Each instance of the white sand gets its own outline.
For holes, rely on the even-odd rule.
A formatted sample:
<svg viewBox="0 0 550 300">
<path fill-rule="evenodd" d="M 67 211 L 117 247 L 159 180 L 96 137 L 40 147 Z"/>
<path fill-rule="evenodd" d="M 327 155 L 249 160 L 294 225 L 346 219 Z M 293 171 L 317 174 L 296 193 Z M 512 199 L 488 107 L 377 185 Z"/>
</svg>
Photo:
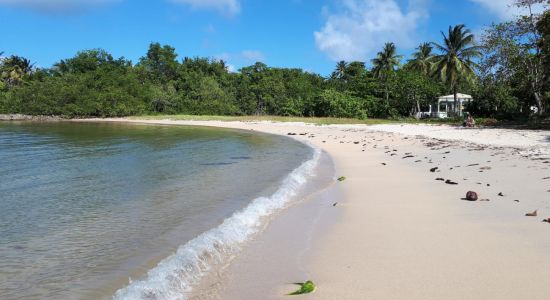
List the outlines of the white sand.
<svg viewBox="0 0 550 300">
<path fill-rule="evenodd" d="M 522 148 L 531 148 L 532 153 L 538 153 L 550 155 L 550 132 L 546 130 L 522 130 L 506 129 L 484 128 L 468 128 L 445 125 L 424 125 L 402 124 L 394 124 L 390 125 L 374 125 L 369 127 L 370 129 L 380 131 L 398 133 L 406 135 L 420 135 L 431 138 L 449 140 L 454 140 L 479 144 L 495 146 L 500 146 Z"/>
<path fill-rule="evenodd" d="M 342 189 L 343 197 L 319 204 L 327 206 L 333 201 L 340 205 L 327 209 L 341 215 L 334 224 L 321 232 L 308 236 L 308 252 L 300 256 L 309 258 L 294 272 L 286 272 L 290 265 L 284 261 L 286 256 L 276 255 L 284 249 L 281 245 L 305 237 L 289 233 L 286 240 L 274 237 L 288 230 L 292 217 L 273 225 L 259 241 L 251 246 L 258 255 L 235 260 L 229 271 L 238 274 L 229 281 L 219 283 L 222 299 L 256 299 L 263 293 L 263 299 L 286 299 L 287 283 L 312 279 L 319 285 L 317 291 L 303 299 L 548 299 L 550 295 L 550 224 L 540 221 L 550 217 L 550 178 L 550 162 L 545 156 L 550 147 L 549 131 L 518 131 L 497 129 L 467 130 L 443 126 L 399 125 L 362 126 L 358 125 L 316 126 L 297 123 L 243 122 L 197 122 L 164 120 L 145 123 L 199 125 L 246 129 L 285 135 L 289 132 L 314 134 L 313 138 L 298 135 L 293 138 L 306 140 L 328 152 L 334 160 L 337 174 L 346 176 L 348 180 L 336 184 Z M 478 192 L 481 198 L 491 201 L 468 202 L 460 199 L 470 190 Z M 266 276 L 281 284 L 274 287 L 264 285 Z M 459 185 L 450 185 L 436 180 L 437 176 L 454 181 Z M 255 284 L 245 284 L 244 278 L 259 278 Z M 303 230 L 308 225 L 296 222 L 295 231 Z M 525 213 L 536 210 L 538 217 L 526 217 Z M 449 141 L 439 141 L 424 137 L 436 138 Z M 428 171 L 438 166 L 436 173 Z"/>
</svg>

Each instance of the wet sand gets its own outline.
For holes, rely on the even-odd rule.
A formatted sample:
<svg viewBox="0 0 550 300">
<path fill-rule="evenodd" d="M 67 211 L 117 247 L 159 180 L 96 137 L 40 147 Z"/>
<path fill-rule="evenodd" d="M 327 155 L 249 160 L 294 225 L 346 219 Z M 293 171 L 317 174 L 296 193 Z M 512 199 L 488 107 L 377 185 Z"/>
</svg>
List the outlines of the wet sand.
<svg viewBox="0 0 550 300">
<path fill-rule="evenodd" d="M 465 131 L 447 126 L 429 128 L 410 124 L 404 132 L 400 126 L 380 128 L 356 125 L 315 126 L 298 123 L 163 121 L 132 121 L 150 123 L 212 126 L 245 129 L 287 135 L 300 140 L 305 140 L 325 150 L 333 159 L 337 176 L 346 176 L 346 181 L 335 183 L 341 194 L 321 196 L 309 203 L 323 208 L 312 214 L 313 210 L 292 208 L 283 214 L 226 269 L 227 278 L 217 283 L 218 299 L 254 299 L 263 294 L 263 299 L 284 299 L 293 288 L 289 283 L 308 280 L 314 280 L 318 287 L 314 294 L 299 297 L 306 299 L 547 299 L 550 294 L 550 223 L 542 222 L 550 216 L 550 133 L 542 131 L 510 131 L 495 129 Z M 468 190 L 479 193 L 479 201 L 463 200 Z M 280 254 L 286 249 L 299 252 L 300 262 L 286 261 L 297 253 Z M 519 134 L 529 143 L 510 143 Z M 322 225 L 310 227 L 320 218 L 328 220 Z M 431 133 L 444 129 L 447 136 L 435 136 Z M 298 247 L 291 246 L 304 238 L 308 242 Z M 525 216 L 537 209 L 537 217 Z M 476 135 L 478 140 L 465 138 Z"/>
</svg>

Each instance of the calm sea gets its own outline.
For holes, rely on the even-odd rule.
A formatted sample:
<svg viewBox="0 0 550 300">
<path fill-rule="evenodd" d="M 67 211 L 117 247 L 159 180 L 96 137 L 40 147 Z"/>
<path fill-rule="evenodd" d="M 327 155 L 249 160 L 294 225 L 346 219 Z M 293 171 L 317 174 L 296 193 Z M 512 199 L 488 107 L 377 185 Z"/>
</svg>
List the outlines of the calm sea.
<svg viewBox="0 0 550 300">
<path fill-rule="evenodd" d="M 239 131 L 195 127 L 62 122 L 58 123 L 0 123 L 0 299 L 97 299 L 114 297 L 118 299 L 183 299 L 204 274 L 238 253 L 240 246 L 264 226 L 263 219 L 287 205 L 311 174 L 318 160 L 319 151 L 283 137 Z"/>
</svg>

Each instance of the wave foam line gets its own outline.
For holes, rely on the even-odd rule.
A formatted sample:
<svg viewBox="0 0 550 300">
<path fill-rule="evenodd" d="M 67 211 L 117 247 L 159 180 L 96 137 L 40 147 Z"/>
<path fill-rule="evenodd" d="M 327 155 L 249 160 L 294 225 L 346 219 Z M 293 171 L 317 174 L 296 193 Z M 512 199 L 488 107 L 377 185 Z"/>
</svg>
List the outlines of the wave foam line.
<svg viewBox="0 0 550 300">
<path fill-rule="evenodd" d="M 177 252 L 163 260 L 154 268 L 149 271 L 143 280 L 135 281 L 130 280 L 129 285 L 119 290 L 114 294 L 113 299 L 119 300 L 134 299 L 186 299 L 193 286 L 215 266 L 224 263 L 226 259 L 239 252 L 243 243 L 262 229 L 264 217 L 268 216 L 284 208 L 312 174 L 320 159 L 321 155 L 321 150 L 315 147 L 312 158 L 299 166 L 286 177 L 276 192 L 269 197 L 260 197 L 255 199 L 245 208 L 236 212 L 217 227 L 205 232 L 178 248 Z"/>
</svg>

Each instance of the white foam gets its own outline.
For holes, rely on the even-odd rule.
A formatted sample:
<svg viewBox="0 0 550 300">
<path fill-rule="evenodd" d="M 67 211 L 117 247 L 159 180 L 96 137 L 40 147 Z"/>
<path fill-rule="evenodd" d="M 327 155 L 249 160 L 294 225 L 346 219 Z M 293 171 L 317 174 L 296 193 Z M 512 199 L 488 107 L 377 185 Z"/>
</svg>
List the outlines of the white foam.
<svg viewBox="0 0 550 300">
<path fill-rule="evenodd" d="M 240 251 L 243 243 L 261 230 L 265 224 L 266 217 L 286 207 L 299 190 L 306 182 L 308 177 L 312 175 L 315 168 L 318 164 L 321 156 L 321 150 L 315 147 L 312 158 L 302 164 L 288 175 L 274 194 L 269 197 L 262 197 L 254 199 L 247 207 L 235 213 L 218 226 L 198 236 L 180 247 L 176 253 L 163 260 L 154 268 L 149 271 L 144 279 L 136 281 L 130 281 L 129 285 L 117 291 L 112 298 L 117 299 L 186 299 L 193 286 L 214 267 L 222 264 Z"/>
</svg>

